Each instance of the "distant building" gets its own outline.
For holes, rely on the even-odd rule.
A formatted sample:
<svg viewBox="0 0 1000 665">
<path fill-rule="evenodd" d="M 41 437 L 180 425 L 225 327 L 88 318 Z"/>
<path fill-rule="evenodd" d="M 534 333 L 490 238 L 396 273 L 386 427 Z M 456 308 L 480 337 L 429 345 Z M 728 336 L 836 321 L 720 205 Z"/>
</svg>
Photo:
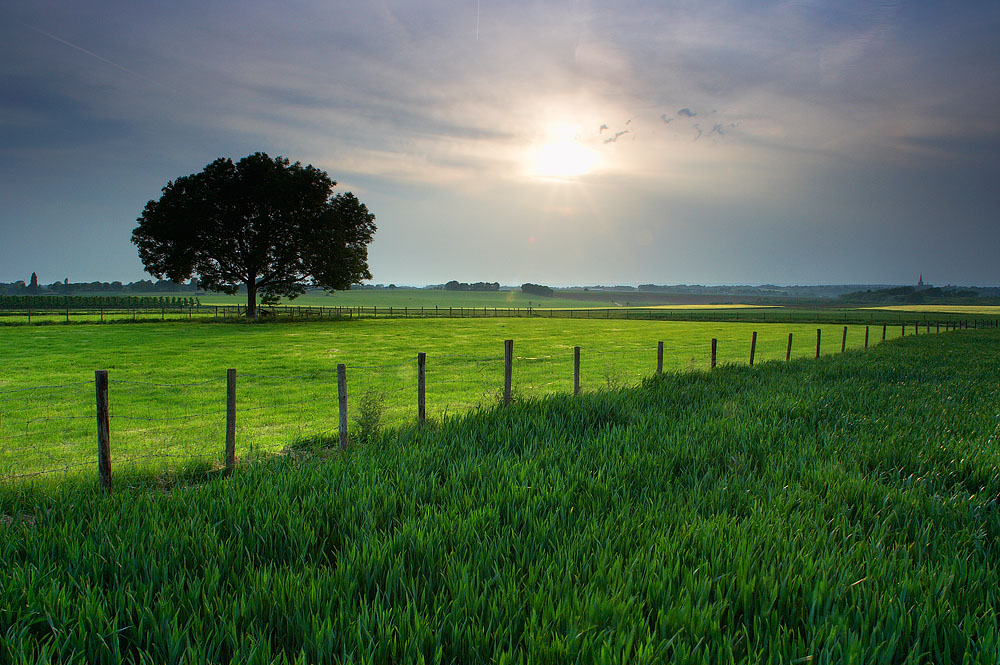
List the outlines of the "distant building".
<svg viewBox="0 0 1000 665">
<path fill-rule="evenodd" d="M 919 288 L 923 287 L 924 285 L 922 277 L 922 272 L 919 277 L 918 283 L 917 286 Z"/>
</svg>

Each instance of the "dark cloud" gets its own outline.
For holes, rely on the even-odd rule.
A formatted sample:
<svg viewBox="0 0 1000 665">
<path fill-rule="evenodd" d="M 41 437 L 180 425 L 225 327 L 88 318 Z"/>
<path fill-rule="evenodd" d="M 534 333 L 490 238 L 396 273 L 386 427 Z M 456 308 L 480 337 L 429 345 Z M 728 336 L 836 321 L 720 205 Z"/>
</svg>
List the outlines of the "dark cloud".
<svg viewBox="0 0 1000 665">
<path fill-rule="evenodd" d="M 630 133 L 630 130 L 623 130 L 621 131 L 617 131 L 614 136 L 604 140 L 605 144 L 616 142 L 622 135 Z"/>
<path fill-rule="evenodd" d="M 677 117 L 684 117 L 693 118 L 698 114 L 687 108 L 683 108 L 677 111 Z"/>
</svg>

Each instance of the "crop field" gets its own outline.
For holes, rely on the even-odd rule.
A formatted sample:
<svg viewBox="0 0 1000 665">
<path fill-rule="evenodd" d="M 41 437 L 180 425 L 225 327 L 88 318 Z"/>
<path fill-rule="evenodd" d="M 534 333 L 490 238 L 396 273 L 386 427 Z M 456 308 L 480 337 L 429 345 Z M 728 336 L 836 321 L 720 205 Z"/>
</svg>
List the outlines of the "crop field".
<svg viewBox="0 0 1000 665">
<path fill-rule="evenodd" d="M 999 663 L 1000 414 L 996 372 L 997 330 L 975 330 L 897 339 L 866 351 L 742 367 L 748 328 L 732 324 L 721 346 L 728 364 L 712 372 L 672 372 L 625 389 L 597 391 L 593 374 L 583 395 L 556 394 L 466 413 L 426 428 L 391 430 L 344 454 L 328 449 L 270 458 L 223 478 L 121 483 L 111 495 L 98 493 L 92 478 L 41 477 L 29 484 L 0 484 L 0 662 L 469 663 Z M 300 371 L 307 363 L 332 362 L 383 342 L 368 362 L 383 362 L 437 344 L 459 353 L 496 355 L 499 338 L 511 336 L 526 359 L 577 341 L 593 350 L 634 344 L 631 359 L 648 367 L 646 351 L 659 336 L 671 343 L 671 367 L 704 366 L 704 336 L 724 337 L 720 328 L 654 324 L 559 328 L 518 320 L 502 330 L 462 321 L 449 328 L 397 326 L 112 326 L 67 328 L 43 340 L 37 330 L 3 330 L 4 390 L 11 390 L 11 374 L 47 381 L 85 380 L 96 363 L 131 379 L 176 381 L 213 375 L 230 364 L 266 371 Z M 765 358 L 774 359 L 781 333 L 761 331 Z M 220 338 L 239 334 L 241 348 L 223 354 Z M 135 348 L 108 353 L 125 339 L 130 334 Z"/>
<path fill-rule="evenodd" d="M 0 328 L 0 345 L 4 350 L 0 375 L 0 475 L 16 478 L 44 474 L 94 473 L 96 436 L 94 370 L 109 370 L 113 461 L 115 466 L 161 468 L 199 461 L 211 466 L 221 459 L 225 441 L 226 369 L 237 369 L 237 453 L 241 458 L 338 438 L 336 369 L 339 362 L 347 365 L 349 427 L 353 438 L 367 439 L 382 426 L 415 423 L 417 394 L 417 352 L 425 352 L 428 416 L 436 420 L 500 401 L 503 384 L 503 339 L 514 339 L 513 393 L 516 399 L 573 392 L 573 346 L 581 346 L 581 389 L 586 392 L 632 386 L 656 372 L 657 342 L 664 341 L 664 371 L 708 370 L 712 338 L 718 339 L 718 364 L 748 364 L 752 334 L 757 331 L 755 362 L 784 361 L 789 333 L 793 334 L 792 358 L 815 357 L 817 325 L 597 320 L 523 319 L 413 320 L 392 319 L 248 325 L 181 323 Z M 825 354 L 841 353 L 844 326 L 822 326 L 821 351 Z M 846 349 L 864 347 L 865 326 L 847 326 Z M 870 344 L 881 342 L 882 326 L 870 329 Z M 888 339 L 900 337 L 901 326 L 887 328 Z"/>
<path fill-rule="evenodd" d="M 313 306 L 334 307 L 339 306 L 418 307 L 526 307 L 530 306 L 539 307 L 607 307 L 608 301 L 583 297 L 575 298 L 549 297 L 527 294 L 518 291 L 448 291 L 441 289 L 399 289 L 358 289 L 331 293 L 312 291 L 293 299 L 282 298 L 281 304 L 292 306 Z M 246 305 L 246 294 L 230 295 L 212 292 L 197 297 L 203 305 Z"/>
<path fill-rule="evenodd" d="M 966 314 L 966 315 L 995 316 L 1000 315 L 1000 306 L 994 305 L 904 305 L 873 307 L 862 308 L 860 309 L 902 312 L 933 313 Z"/>
</svg>

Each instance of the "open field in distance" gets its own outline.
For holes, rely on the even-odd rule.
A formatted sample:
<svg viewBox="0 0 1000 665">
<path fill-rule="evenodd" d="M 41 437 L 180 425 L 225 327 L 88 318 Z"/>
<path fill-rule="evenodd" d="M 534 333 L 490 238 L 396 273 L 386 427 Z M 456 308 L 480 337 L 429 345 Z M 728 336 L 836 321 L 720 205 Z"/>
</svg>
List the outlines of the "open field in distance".
<svg viewBox="0 0 1000 665">
<path fill-rule="evenodd" d="M 878 310 L 902 312 L 935 313 L 947 313 L 992 316 L 1000 315 L 1000 306 L 994 305 L 900 305 L 896 306 L 864 307 L 858 308 L 865 310 Z"/>
</svg>

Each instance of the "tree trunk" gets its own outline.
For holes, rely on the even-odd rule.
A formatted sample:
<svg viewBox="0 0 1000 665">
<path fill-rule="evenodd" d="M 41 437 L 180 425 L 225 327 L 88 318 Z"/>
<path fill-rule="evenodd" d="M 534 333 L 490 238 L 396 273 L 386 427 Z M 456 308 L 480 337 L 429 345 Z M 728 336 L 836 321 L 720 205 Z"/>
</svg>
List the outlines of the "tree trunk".
<svg viewBox="0 0 1000 665">
<path fill-rule="evenodd" d="M 246 315 L 248 320 L 256 320 L 257 314 L 256 298 L 257 294 L 256 280 L 253 279 L 247 282 L 248 302 Z"/>
</svg>

